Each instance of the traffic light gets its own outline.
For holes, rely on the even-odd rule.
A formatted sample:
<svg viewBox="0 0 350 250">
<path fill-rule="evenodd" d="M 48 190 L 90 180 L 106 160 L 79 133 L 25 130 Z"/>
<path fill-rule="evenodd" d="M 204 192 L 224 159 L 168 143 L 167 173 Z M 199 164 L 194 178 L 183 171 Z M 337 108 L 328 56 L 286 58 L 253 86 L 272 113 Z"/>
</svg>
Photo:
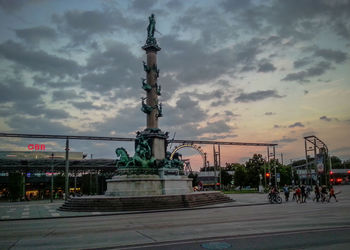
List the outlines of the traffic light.
<svg viewBox="0 0 350 250">
<path fill-rule="evenodd" d="M 266 173 L 266 178 L 270 178 L 270 173 Z"/>
</svg>

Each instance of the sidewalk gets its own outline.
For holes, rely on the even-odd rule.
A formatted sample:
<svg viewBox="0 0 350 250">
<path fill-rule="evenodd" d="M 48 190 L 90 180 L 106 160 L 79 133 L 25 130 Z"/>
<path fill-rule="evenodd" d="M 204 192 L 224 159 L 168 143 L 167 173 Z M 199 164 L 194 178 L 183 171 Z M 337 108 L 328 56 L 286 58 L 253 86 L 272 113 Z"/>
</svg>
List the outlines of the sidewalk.
<svg viewBox="0 0 350 250">
<path fill-rule="evenodd" d="M 152 211 L 112 212 L 69 212 L 56 210 L 65 202 L 62 200 L 56 200 L 52 203 L 48 200 L 42 200 L 40 201 L 12 202 L 0 202 L 0 221 L 9 220 L 24 220 L 33 219 L 56 218 L 71 217 L 94 216 L 116 214 L 145 213 L 156 212 Z M 233 202 L 220 204 L 200 207 L 196 208 L 180 209 L 175 209 L 171 211 L 184 210 L 203 209 L 225 207 L 235 207 L 242 206 L 261 205 L 268 204 L 267 201 L 266 194 L 252 193 L 254 194 L 228 194 L 228 196 L 235 201 Z"/>
</svg>

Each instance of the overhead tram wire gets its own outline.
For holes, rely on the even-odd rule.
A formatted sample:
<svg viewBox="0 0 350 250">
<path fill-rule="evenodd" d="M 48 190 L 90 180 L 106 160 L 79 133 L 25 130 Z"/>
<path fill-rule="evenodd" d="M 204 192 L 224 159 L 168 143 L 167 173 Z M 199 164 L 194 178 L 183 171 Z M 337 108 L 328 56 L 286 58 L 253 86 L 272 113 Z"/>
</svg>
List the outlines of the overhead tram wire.
<svg viewBox="0 0 350 250">
<path fill-rule="evenodd" d="M 85 140 L 96 140 L 115 141 L 135 141 L 135 138 L 131 138 L 111 137 L 91 136 L 85 136 L 65 135 L 58 135 L 38 134 L 23 134 L 5 133 L 0 133 L 0 137 L 5 137 L 10 138 L 8 137 L 17 138 L 36 138 L 55 139 L 66 139 Z"/>
<path fill-rule="evenodd" d="M 115 141 L 119 141 L 132 142 L 136 140 L 135 138 L 115 137 L 88 136 L 63 135 L 36 134 L 27 134 L 5 133 L 0 133 L 0 137 L 13 138 L 28 138 L 57 139 L 90 140 L 94 140 Z M 236 142 L 215 141 L 199 140 L 178 140 L 172 139 L 168 141 L 171 143 L 192 144 L 224 145 L 249 146 L 276 146 L 279 144 L 269 143 L 258 143 Z"/>
<path fill-rule="evenodd" d="M 234 142 L 216 141 L 210 141 L 192 140 L 172 140 L 173 143 L 192 144 L 201 144 L 222 145 L 226 145 L 249 146 L 276 146 L 279 144 L 269 143 L 254 143 L 238 142 Z"/>
</svg>

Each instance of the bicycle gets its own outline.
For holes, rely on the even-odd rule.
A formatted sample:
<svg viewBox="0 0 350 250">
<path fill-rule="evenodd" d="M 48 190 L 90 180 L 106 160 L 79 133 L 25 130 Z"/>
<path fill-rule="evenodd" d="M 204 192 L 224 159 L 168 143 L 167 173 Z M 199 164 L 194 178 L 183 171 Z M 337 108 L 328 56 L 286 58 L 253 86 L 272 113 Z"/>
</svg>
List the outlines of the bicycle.
<svg viewBox="0 0 350 250">
<path fill-rule="evenodd" d="M 279 193 L 269 193 L 268 196 L 268 200 L 269 200 L 271 204 L 280 204 L 282 203 L 282 199 L 279 195 Z"/>
</svg>

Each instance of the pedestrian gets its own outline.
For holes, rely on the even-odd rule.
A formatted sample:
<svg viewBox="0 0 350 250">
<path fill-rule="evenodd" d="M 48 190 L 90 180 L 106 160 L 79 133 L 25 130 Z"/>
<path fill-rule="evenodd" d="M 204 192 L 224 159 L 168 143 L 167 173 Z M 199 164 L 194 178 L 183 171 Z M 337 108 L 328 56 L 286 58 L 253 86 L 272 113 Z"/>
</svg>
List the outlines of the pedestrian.
<svg viewBox="0 0 350 250">
<path fill-rule="evenodd" d="M 301 190 L 300 186 L 298 186 L 295 193 L 296 193 L 296 202 L 299 203 L 297 202 L 301 203 Z"/>
<path fill-rule="evenodd" d="M 289 188 L 286 183 L 283 189 L 285 197 L 285 201 L 288 202 L 289 198 Z"/>
<path fill-rule="evenodd" d="M 311 199 L 310 196 L 312 190 L 310 186 L 308 185 L 306 189 L 306 198 Z"/>
<path fill-rule="evenodd" d="M 296 192 L 297 188 L 295 187 L 293 187 L 293 194 L 292 201 L 295 201 L 297 199 L 297 195 Z"/>
<path fill-rule="evenodd" d="M 203 191 L 203 184 L 200 180 L 198 184 L 199 191 Z"/>
<path fill-rule="evenodd" d="M 330 190 L 329 195 L 328 202 L 330 202 L 330 200 L 333 196 L 335 198 L 336 202 L 338 202 L 337 197 L 336 199 L 335 192 L 333 186 L 330 186 Z"/>
<path fill-rule="evenodd" d="M 316 185 L 314 190 L 315 194 L 315 199 L 314 197 L 313 201 L 316 199 L 317 202 L 319 202 L 320 196 L 320 187 L 319 189 L 318 185 Z"/>
<path fill-rule="evenodd" d="M 303 184 L 301 187 L 301 203 L 307 202 L 306 201 L 306 192 L 305 187 Z"/>
<path fill-rule="evenodd" d="M 321 191 L 321 202 L 324 202 L 326 199 L 327 193 L 327 189 L 325 185 L 323 185 Z"/>
</svg>

